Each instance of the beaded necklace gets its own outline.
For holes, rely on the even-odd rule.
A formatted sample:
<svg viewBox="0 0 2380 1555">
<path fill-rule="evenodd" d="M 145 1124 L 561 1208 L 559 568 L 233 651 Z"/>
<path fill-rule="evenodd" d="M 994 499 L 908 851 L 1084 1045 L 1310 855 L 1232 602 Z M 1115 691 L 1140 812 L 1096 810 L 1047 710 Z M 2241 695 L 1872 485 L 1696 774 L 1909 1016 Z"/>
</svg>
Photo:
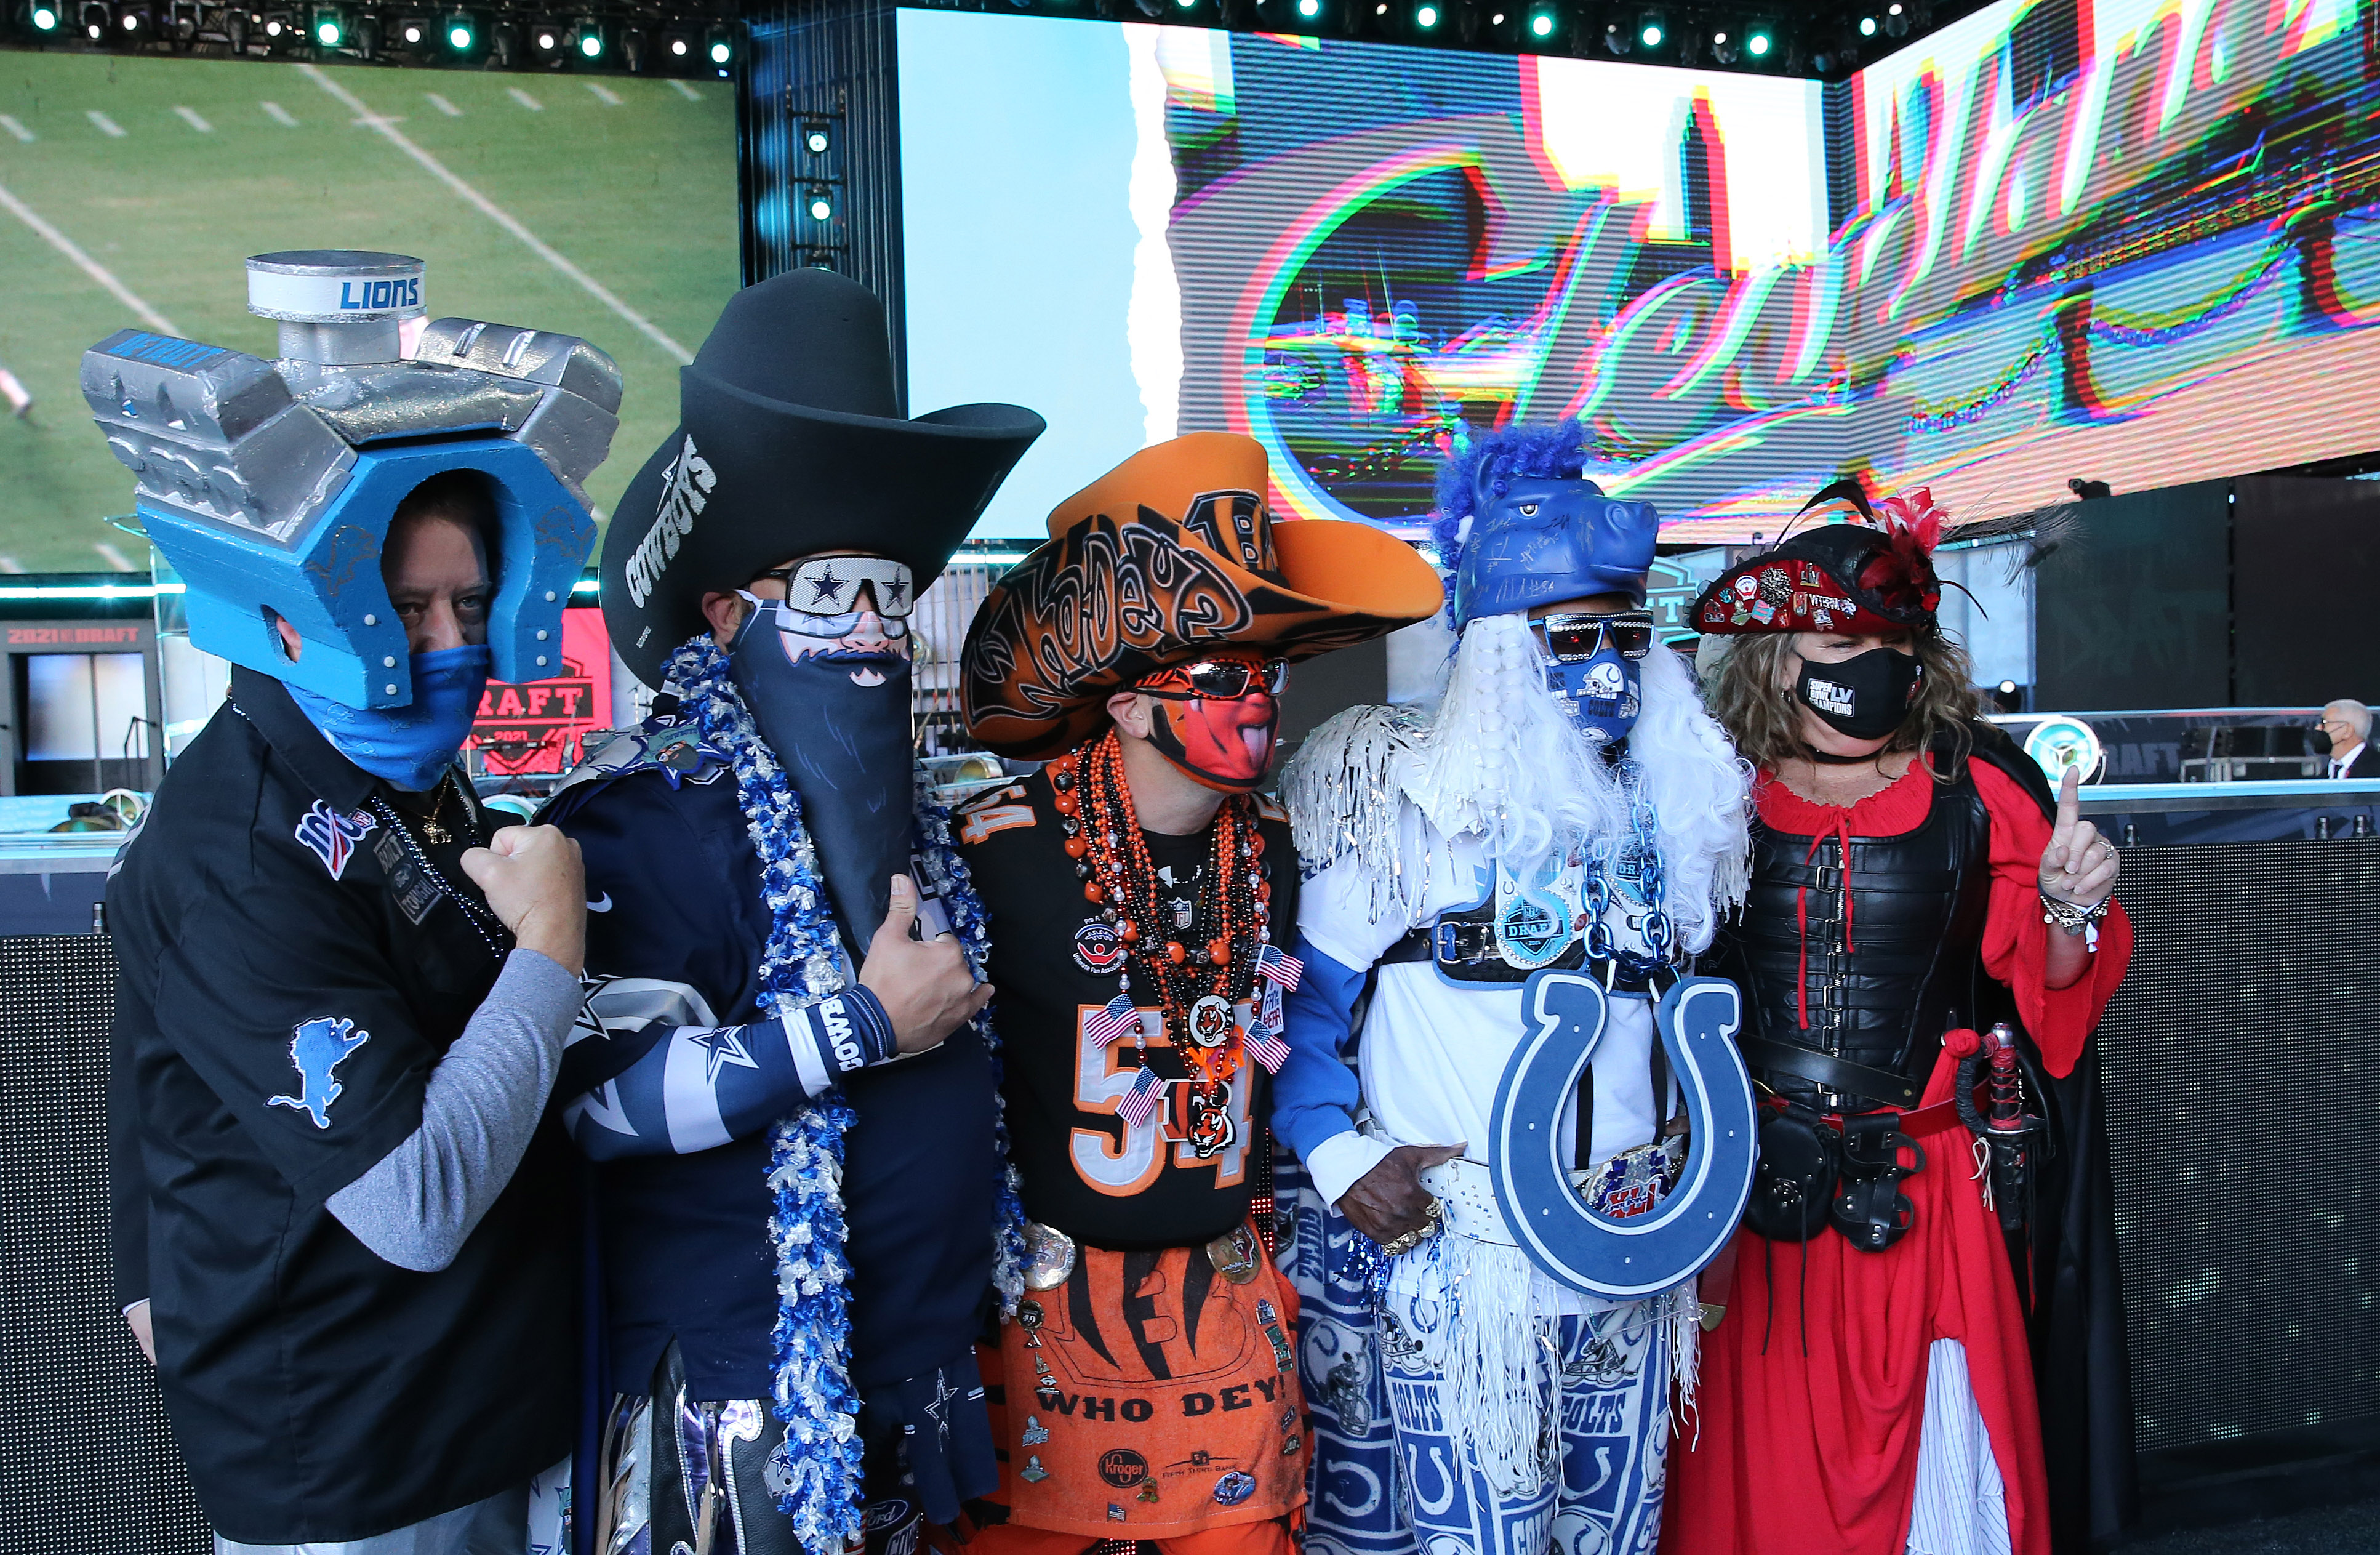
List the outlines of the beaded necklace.
<svg viewBox="0 0 2380 1555">
<path fill-rule="evenodd" d="M 1211 858 L 1201 873 L 1193 924 L 1211 933 L 1203 945 L 1185 944 L 1160 917 L 1159 878 L 1123 776 L 1119 736 L 1111 730 L 1101 741 L 1049 763 L 1049 772 L 1069 857 L 1087 900 L 1114 929 L 1127 950 L 1115 997 L 1087 1024 L 1086 1032 L 1101 1048 L 1131 1030 L 1142 1055 L 1142 1066 L 1116 1111 L 1129 1124 L 1138 1125 L 1154 1111 L 1165 1083 L 1147 1063 L 1147 1029 L 1131 996 L 1135 965 L 1157 993 L 1166 1031 L 1188 1071 L 1187 1136 L 1196 1156 L 1207 1159 L 1228 1148 L 1236 1136 L 1229 1104 L 1229 1084 L 1251 1053 L 1271 1073 L 1287 1055 L 1279 1039 L 1281 990 L 1294 987 L 1301 966 L 1270 943 L 1269 911 L 1271 892 L 1259 862 L 1265 847 L 1248 796 L 1229 797 L 1214 818 Z M 1244 1001 L 1252 1006 L 1245 1026 L 1237 1013 Z"/>
</svg>

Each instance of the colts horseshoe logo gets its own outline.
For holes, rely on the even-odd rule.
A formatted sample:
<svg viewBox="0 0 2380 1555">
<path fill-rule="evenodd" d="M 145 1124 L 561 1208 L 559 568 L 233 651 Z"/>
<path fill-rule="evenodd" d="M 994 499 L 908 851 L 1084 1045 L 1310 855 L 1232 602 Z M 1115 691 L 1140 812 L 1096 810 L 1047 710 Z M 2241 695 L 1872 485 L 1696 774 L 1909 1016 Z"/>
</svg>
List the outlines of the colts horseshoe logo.
<svg viewBox="0 0 2380 1555">
<path fill-rule="evenodd" d="M 1750 1192 L 1756 1155 L 1754 1100 L 1748 1074 L 1732 1040 L 1742 1023 L 1742 997 L 1733 983 L 1712 978 L 1684 978 L 1661 998 L 1655 1011 L 1655 1025 L 1680 1083 L 1692 1130 L 1690 1150 L 1676 1189 L 1651 1213 L 1614 1221 L 1593 1213 L 1569 1184 L 1572 1142 L 1560 1136 L 1559 1119 L 1605 1028 L 1607 996 L 1594 978 L 1576 972 L 1540 970 L 1524 987 L 1524 1036 L 1502 1075 L 1490 1122 L 1494 1187 L 1506 1227 L 1536 1265 L 1567 1287 L 1610 1299 L 1638 1299 L 1678 1285 L 1715 1257 L 1735 1228 Z"/>
</svg>

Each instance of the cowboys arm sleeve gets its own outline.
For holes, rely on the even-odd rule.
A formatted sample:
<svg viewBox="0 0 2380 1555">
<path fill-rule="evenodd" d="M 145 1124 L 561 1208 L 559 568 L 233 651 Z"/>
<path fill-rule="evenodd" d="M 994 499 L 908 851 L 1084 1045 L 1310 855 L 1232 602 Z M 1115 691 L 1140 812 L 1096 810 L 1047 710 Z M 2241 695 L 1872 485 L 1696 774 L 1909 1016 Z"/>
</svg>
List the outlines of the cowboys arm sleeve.
<svg viewBox="0 0 2380 1555">
<path fill-rule="evenodd" d="M 390 1263 L 419 1273 L 447 1268 L 516 1169 L 543 1112 L 559 1067 L 563 1043 L 581 1003 L 579 980 L 538 951 L 513 949 L 494 986 L 426 1080 L 419 1127 L 359 1178 L 328 1197 L 327 1208 L 365 1246 Z"/>
<path fill-rule="evenodd" d="M 873 992 L 858 985 L 775 1018 L 730 1027 L 710 1025 L 707 1004 L 686 985 L 623 978 L 596 989 L 564 1061 L 565 1122 L 582 1152 L 595 1160 L 698 1152 L 758 1133 L 784 1113 L 828 1092 L 849 1072 L 897 1057 L 892 1022 Z"/>
</svg>

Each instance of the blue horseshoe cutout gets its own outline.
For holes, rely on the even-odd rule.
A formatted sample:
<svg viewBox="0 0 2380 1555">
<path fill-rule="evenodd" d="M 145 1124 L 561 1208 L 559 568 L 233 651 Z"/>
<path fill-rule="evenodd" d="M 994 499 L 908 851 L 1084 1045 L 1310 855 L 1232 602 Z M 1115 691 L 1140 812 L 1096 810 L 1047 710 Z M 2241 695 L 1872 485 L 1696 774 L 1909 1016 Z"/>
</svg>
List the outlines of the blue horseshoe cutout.
<svg viewBox="0 0 2380 1555">
<path fill-rule="evenodd" d="M 1679 1285 L 1715 1257 L 1734 1230 L 1748 1197 L 1756 1157 L 1755 1108 L 1747 1070 L 1731 1039 L 1742 1025 L 1741 994 L 1731 981 L 1707 977 L 1683 978 L 1660 999 L 1655 1010 L 1656 1027 L 1680 1084 L 1691 1126 L 1691 1145 L 1678 1185 L 1653 1211 L 1628 1220 L 1613 1221 L 1593 1212 L 1568 1181 L 1573 1145 L 1557 1124 L 1605 1027 L 1608 996 L 1595 978 L 1581 972 L 1547 970 L 1532 973 L 1524 988 L 1524 1035 L 1500 1081 L 1489 1128 L 1496 1197 L 1508 1230 L 1536 1265 L 1564 1286 L 1610 1299 L 1636 1299 Z"/>
</svg>

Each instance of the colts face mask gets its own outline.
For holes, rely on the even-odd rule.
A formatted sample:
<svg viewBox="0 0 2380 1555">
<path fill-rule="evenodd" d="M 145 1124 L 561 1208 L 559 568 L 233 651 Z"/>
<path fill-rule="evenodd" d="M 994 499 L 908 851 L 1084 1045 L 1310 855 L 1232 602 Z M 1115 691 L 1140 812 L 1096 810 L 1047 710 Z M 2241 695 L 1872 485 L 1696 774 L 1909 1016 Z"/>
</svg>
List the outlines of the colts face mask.
<svg viewBox="0 0 2380 1555">
<path fill-rule="evenodd" d="M 1548 689 L 1591 745 L 1606 745 L 1626 737 L 1641 711 L 1641 662 L 1650 650 L 1654 628 L 1649 613 L 1631 612 L 1614 615 L 1557 613 L 1532 624 L 1545 656 Z"/>
<path fill-rule="evenodd" d="M 1261 784 L 1270 763 L 1279 719 L 1278 697 L 1287 684 L 1287 665 L 1252 652 L 1219 654 L 1157 672 L 1142 679 L 1134 688 L 1153 698 L 1149 742 L 1181 771 L 1205 786 L 1230 793 L 1252 791 Z"/>
<path fill-rule="evenodd" d="M 1880 646 L 1838 663 L 1803 661 L 1794 686 L 1794 696 L 1830 727 L 1852 739 L 1869 740 L 1887 738 L 1900 727 L 1923 678 L 1923 666 L 1914 655 Z"/>
</svg>

